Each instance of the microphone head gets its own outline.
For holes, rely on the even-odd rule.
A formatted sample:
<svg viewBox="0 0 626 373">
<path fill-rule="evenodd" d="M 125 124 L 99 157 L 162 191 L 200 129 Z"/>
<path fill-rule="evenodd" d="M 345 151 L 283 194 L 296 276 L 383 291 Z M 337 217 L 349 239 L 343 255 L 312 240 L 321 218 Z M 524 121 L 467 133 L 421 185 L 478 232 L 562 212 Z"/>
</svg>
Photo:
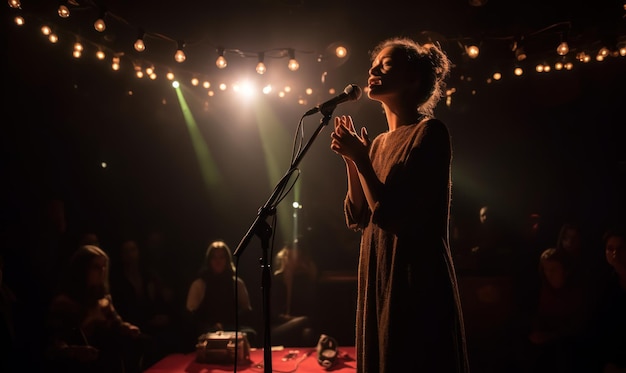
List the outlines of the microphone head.
<svg viewBox="0 0 626 373">
<path fill-rule="evenodd" d="M 350 84 L 344 89 L 344 93 L 348 95 L 348 100 L 357 100 L 361 98 L 362 92 L 361 88 L 358 85 L 354 84 Z"/>
</svg>

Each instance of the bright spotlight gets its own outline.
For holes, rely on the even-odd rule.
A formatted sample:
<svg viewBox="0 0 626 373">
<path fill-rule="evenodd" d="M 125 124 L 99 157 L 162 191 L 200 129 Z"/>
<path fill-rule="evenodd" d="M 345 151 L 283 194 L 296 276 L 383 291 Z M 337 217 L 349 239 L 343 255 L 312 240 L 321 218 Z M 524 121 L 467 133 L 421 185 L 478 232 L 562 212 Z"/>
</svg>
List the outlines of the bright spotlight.
<svg viewBox="0 0 626 373">
<path fill-rule="evenodd" d="M 233 86 L 233 90 L 238 93 L 244 96 L 245 97 L 249 98 L 254 96 L 255 89 L 254 85 L 250 82 L 246 81 L 247 82 L 239 83 Z"/>
<path fill-rule="evenodd" d="M 172 87 L 175 88 L 179 88 L 180 84 L 179 82 L 175 80 L 175 81 L 172 82 Z"/>
</svg>

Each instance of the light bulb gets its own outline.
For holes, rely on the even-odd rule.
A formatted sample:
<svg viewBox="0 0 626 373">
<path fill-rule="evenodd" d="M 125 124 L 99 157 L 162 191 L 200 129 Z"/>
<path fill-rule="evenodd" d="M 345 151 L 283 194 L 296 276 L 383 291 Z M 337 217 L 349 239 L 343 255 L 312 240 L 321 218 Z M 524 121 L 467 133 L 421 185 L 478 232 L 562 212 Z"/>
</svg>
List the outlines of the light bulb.
<svg viewBox="0 0 626 373">
<path fill-rule="evenodd" d="M 566 55 L 569 51 L 569 48 L 568 43 L 563 41 L 558 45 L 556 50 L 558 54 L 562 56 Z"/>
<path fill-rule="evenodd" d="M 70 15 L 70 11 L 68 7 L 64 4 L 61 4 L 58 9 L 58 15 L 62 18 L 68 18 Z"/>
<path fill-rule="evenodd" d="M 183 51 L 185 44 L 183 40 L 179 40 L 177 43 L 177 50 L 174 56 L 174 58 L 177 62 L 181 63 L 185 61 L 186 60 L 186 56 L 184 52 Z"/>
<path fill-rule="evenodd" d="M 465 50 L 469 58 L 474 59 L 478 57 L 480 51 L 478 46 L 474 45 L 469 45 L 471 46 L 466 46 Z"/>
<path fill-rule="evenodd" d="M 98 18 L 94 23 L 94 27 L 97 31 L 102 32 L 106 29 L 106 25 L 104 19 L 102 18 Z"/>
<path fill-rule="evenodd" d="M 181 63 L 185 61 L 186 57 L 186 56 L 182 49 L 178 49 L 176 52 L 174 57 L 177 62 Z"/>
<path fill-rule="evenodd" d="M 299 69 L 299 65 L 298 61 L 294 58 L 293 58 L 289 60 L 288 65 L 289 70 L 293 71 L 297 71 Z"/>
<path fill-rule="evenodd" d="M 602 57 L 607 57 L 610 53 L 609 49 L 607 47 L 603 47 L 599 50 L 598 55 Z"/>
<path fill-rule="evenodd" d="M 18 0 L 8 0 L 8 3 L 11 8 L 13 8 L 17 9 L 21 8 L 21 2 Z"/>
<path fill-rule="evenodd" d="M 216 62 L 216 66 L 221 69 L 227 67 L 227 61 L 223 55 L 221 55 L 217 58 Z"/>
<path fill-rule="evenodd" d="M 299 64 L 297 60 L 295 58 L 295 50 L 293 49 L 288 49 L 287 52 L 289 56 L 288 66 L 289 70 L 294 71 L 298 70 L 299 68 Z"/>
<path fill-rule="evenodd" d="M 340 46 L 335 49 L 335 55 L 339 58 L 343 58 L 347 56 L 347 50 L 345 47 L 341 46 Z"/>
<path fill-rule="evenodd" d="M 118 56 L 114 56 L 112 59 L 112 68 L 114 71 L 118 71 L 120 68 L 120 57 Z"/>
<path fill-rule="evenodd" d="M 135 41 L 134 45 L 134 49 L 139 52 L 143 52 L 145 49 L 145 45 L 143 39 L 139 38 Z"/>
<path fill-rule="evenodd" d="M 263 75 L 266 71 L 266 67 L 264 63 L 259 61 L 256 67 L 256 72 L 261 75 Z"/>
</svg>

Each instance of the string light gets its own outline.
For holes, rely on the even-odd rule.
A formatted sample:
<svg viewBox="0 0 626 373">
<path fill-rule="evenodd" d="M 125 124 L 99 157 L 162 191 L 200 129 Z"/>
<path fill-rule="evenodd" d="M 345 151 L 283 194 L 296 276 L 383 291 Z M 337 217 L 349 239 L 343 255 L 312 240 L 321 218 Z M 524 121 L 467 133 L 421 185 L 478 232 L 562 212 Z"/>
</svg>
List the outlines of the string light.
<svg viewBox="0 0 626 373">
<path fill-rule="evenodd" d="M 224 56 L 225 51 L 224 48 L 220 47 L 217 51 L 218 51 L 218 57 L 215 63 L 216 63 L 216 66 L 220 69 L 224 69 L 226 66 L 227 68 L 227 61 L 225 57 Z"/>
<path fill-rule="evenodd" d="M 143 39 L 145 34 L 145 32 L 144 31 L 140 29 L 139 32 L 138 38 L 136 40 L 134 44 L 134 49 L 139 52 L 141 52 L 145 51 L 145 44 Z"/>
<path fill-rule="evenodd" d="M 346 57 L 348 52 L 347 51 L 346 47 L 342 46 L 338 46 L 335 50 L 335 55 L 339 58 L 344 58 Z"/>
<path fill-rule="evenodd" d="M 256 67 L 256 72 L 261 75 L 263 75 L 266 71 L 266 67 L 264 63 L 264 54 L 265 53 L 261 52 L 259 54 L 259 60 Z"/>
<path fill-rule="evenodd" d="M 140 79 L 143 78 L 144 74 L 140 66 L 136 65 L 134 67 L 136 77 Z"/>
<path fill-rule="evenodd" d="M 174 56 L 175 61 L 176 61 L 179 63 L 181 63 L 185 61 L 186 60 L 186 56 L 183 50 L 184 46 L 184 42 L 182 41 L 178 41 L 178 45 L 177 50 Z"/>
<path fill-rule="evenodd" d="M 293 71 L 297 71 L 299 68 L 299 64 L 297 60 L 295 58 L 295 50 L 291 48 L 289 49 L 288 50 L 289 57 L 288 66 L 289 70 Z"/>
<path fill-rule="evenodd" d="M 569 52 L 569 47 L 565 33 L 566 32 L 562 32 L 560 35 L 560 42 L 557 47 L 556 51 L 559 56 L 564 56 L 568 54 Z M 568 22 L 564 22 L 566 23 L 556 24 L 559 25 L 565 25 L 571 28 L 571 24 Z"/>
<path fill-rule="evenodd" d="M 512 46 L 512 50 L 514 54 L 516 61 L 520 62 L 526 59 L 528 57 L 527 56 L 524 49 L 523 42 L 523 37 L 518 40 L 514 41 L 513 45 Z"/>
<path fill-rule="evenodd" d="M 576 49 L 577 53 L 575 63 L 579 62 L 584 63 L 590 62 L 593 57 L 598 61 L 603 61 L 608 58 L 622 56 L 626 56 L 626 36 L 622 35 L 615 40 L 609 40 L 599 51 L 593 42 L 587 47 L 577 45 Z M 236 49 L 228 49 L 229 53 L 234 53 L 242 57 L 258 57 L 256 68 L 257 73 L 263 76 L 267 71 L 267 67 L 264 62 L 264 56 L 283 58 L 288 57 L 288 67 L 290 71 L 298 71 L 300 65 L 295 55 L 297 51 L 293 48 L 282 48 L 261 52 L 247 52 Z M 528 59 L 524 47 L 524 36 L 520 37 L 494 37 L 490 39 L 513 40 L 512 50 L 516 61 L 520 62 Z M 323 54 L 315 54 L 319 62 L 330 61 L 325 58 L 334 54 L 337 58 L 346 58 L 348 54 L 347 48 L 337 43 L 332 43 Z M 536 65 L 536 71 L 547 72 L 552 68 L 558 71 L 565 70 L 572 70 L 574 64 L 563 59 L 552 64 L 545 62 Z M 123 18 L 99 8 L 100 16 L 94 23 L 94 28 L 100 32 L 106 31 L 105 17 L 128 24 Z M 57 10 L 59 17 L 68 18 L 70 15 L 70 6 L 85 5 L 74 0 L 60 0 Z M 461 50 L 471 59 L 479 58 L 480 52 L 478 45 L 467 44 L 462 46 Z M 143 29 L 139 29 L 138 36 L 133 45 L 136 52 L 144 52 L 146 48 L 144 41 L 146 34 Z M 561 41 L 556 48 L 558 56 L 566 56 L 570 51 L 566 38 L 561 32 Z M 219 47 L 218 52 L 218 57 L 215 62 L 217 67 L 221 69 L 226 68 L 228 62 L 225 57 L 226 49 Z M 41 28 L 41 32 L 46 35 L 51 43 L 59 42 L 59 35 L 53 32 L 49 26 L 45 25 Z M 184 45 L 183 41 L 178 41 L 178 47 L 174 56 L 175 61 L 181 63 L 185 61 Z M 571 27 L 570 22 L 562 22 L 537 31 L 526 34 L 528 40 L 538 34 L 562 25 L 567 25 Z M 104 59 L 109 52 L 109 47 L 104 47 L 94 42 L 90 42 L 98 48 L 96 55 L 99 59 Z M 120 70 L 120 58 L 125 54 L 121 52 L 110 51 L 114 55 L 112 65 L 113 70 Z M 81 58 L 83 51 L 82 43 L 76 42 L 72 55 L 76 58 Z M 16 9 L 21 9 L 21 2 L 17 0 L 8 0 L 9 7 Z M 148 68 L 143 75 L 148 75 L 152 80 L 156 79 L 156 73 Z M 162 34 L 149 34 L 164 40 L 174 42 L 176 41 Z M 17 15 L 14 19 L 17 25 L 24 25 L 24 18 Z M 485 81 L 499 80 L 502 75 L 493 75 Z M 169 80 L 173 80 L 174 75 L 171 71 L 165 75 Z M 524 72 L 519 67 L 515 75 L 521 76 Z M 206 80 L 204 85 L 207 90 L 211 86 Z M 287 94 L 287 89 L 276 94 Z M 198 86 L 200 79 L 193 85 Z M 279 51 L 275 56 L 272 51 Z M 461 80 L 469 82 L 470 78 Z M 321 83 L 326 84 L 326 78 Z M 298 53 L 315 53 L 313 52 L 302 52 Z M 226 86 L 219 88 L 225 90 Z M 97 7 L 90 2 L 91 6 Z M 82 46 L 77 49 L 76 45 Z M 532 57 L 535 55 L 535 48 Z"/>
<path fill-rule="evenodd" d="M 81 43 L 77 41 L 74 45 L 73 53 L 73 57 L 78 58 L 80 58 L 82 55 L 83 49 L 84 49 L 82 44 Z"/>
<path fill-rule="evenodd" d="M 584 51 L 577 53 L 576 58 L 581 62 L 586 63 L 590 62 L 591 58 L 591 56 L 585 52 Z"/>
<path fill-rule="evenodd" d="M 602 56 L 600 57 L 605 58 L 609 56 L 610 52 L 610 50 L 606 47 L 602 47 L 598 52 L 598 56 Z"/>
<path fill-rule="evenodd" d="M 470 45 L 465 47 L 466 54 L 467 54 L 469 58 L 474 59 L 475 59 L 479 56 L 480 50 L 478 46 L 476 45 Z"/>
<path fill-rule="evenodd" d="M 62 18 L 68 18 L 70 15 L 70 11 L 66 3 L 61 3 L 58 8 L 58 15 Z"/>
<path fill-rule="evenodd" d="M 120 68 L 120 57 L 118 56 L 113 56 L 112 61 L 112 68 L 114 71 L 118 71 Z"/>
<path fill-rule="evenodd" d="M 43 25 L 41 29 L 42 34 L 46 36 L 50 35 L 52 31 L 50 27 L 46 25 Z"/>
<path fill-rule="evenodd" d="M 94 27 L 96 31 L 100 32 L 104 32 L 106 29 L 106 24 L 104 19 L 106 14 L 107 13 L 103 10 L 100 15 L 98 19 L 94 22 Z"/>
</svg>

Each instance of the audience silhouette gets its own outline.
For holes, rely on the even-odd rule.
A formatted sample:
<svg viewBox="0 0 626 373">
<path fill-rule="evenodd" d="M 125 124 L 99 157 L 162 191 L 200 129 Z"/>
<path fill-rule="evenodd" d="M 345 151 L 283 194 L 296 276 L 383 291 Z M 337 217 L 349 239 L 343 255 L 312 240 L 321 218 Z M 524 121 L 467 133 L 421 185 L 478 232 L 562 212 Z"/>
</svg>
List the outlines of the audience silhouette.
<svg viewBox="0 0 626 373">
<path fill-rule="evenodd" d="M 171 353 L 192 351 L 199 336 L 207 332 L 234 329 L 236 321 L 254 347 L 261 347 L 257 332 L 262 312 L 252 307 L 243 278 L 238 277 L 230 248 L 220 239 L 207 248 L 202 267 L 195 276 L 179 266 L 183 243 L 165 241 L 164 231 L 154 229 L 116 243 L 115 227 L 101 235 L 98 228 L 90 226 L 82 232 L 71 232 L 72 223 L 63 198 L 53 196 L 34 203 L 20 229 L 15 229 L 3 238 L 0 260 L 0 371 L 5 372 L 49 370 L 73 372 L 114 372 L 123 365 L 125 372 L 138 372 Z M 510 372 L 626 372 L 626 241 L 623 224 L 597 234 L 583 221 L 534 212 L 521 217 L 516 234 L 512 234 L 504 210 L 497 211 L 490 205 L 481 206 L 473 235 L 469 234 L 466 221 L 460 222 L 455 235 L 464 254 L 474 255 L 474 266 L 463 267 L 459 281 L 462 285 L 470 277 L 481 277 L 482 285 L 514 279 L 513 295 L 505 297 L 513 302 L 512 329 L 502 331 L 511 344 L 511 358 L 491 349 L 501 361 L 510 361 Z M 318 295 L 317 266 L 310 258 L 307 244 L 285 245 L 274 257 L 271 296 L 271 328 L 273 345 L 313 347 L 323 326 L 316 320 L 321 307 L 328 307 Z M 473 357 L 478 372 L 490 372 L 489 357 Z M 87 272 L 96 272 L 95 262 L 100 266 L 102 282 L 89 286 Z M 469 314 L 467 322 L 472 327 L 481 314 Z M 468 344 L 483 343 L 474 335 L 469 335 Z M 474 349 L 474 354 L 489 354 L 488 350 Z M 218 266 L 225 272 L 220 276 L 215 272 Z M 127 231 L 129 226 L 116 227 Z"/>
<path fill-rule="evenodd" d="M 111 293 L 114 299 L 118 313 L 127 321 L 138 326 L 148 336 L 153 343 L 153 350 L 150 355 L 144 357 L 147 364 L 156 362 L 170 351 L 174 350 L 179 346 L 175 331 L 176 310 L 170 293 L 166 290 L 157 270 L 149 266 L 143 258 L 139 245 L 135 239 L 129 238 L 123 240 L 113 258 L 111 268 Z"/>
<path fill-rule="evenodd" d="M 202 334 L 219 331 L 233 331 L 238 330 L 246 333 L 249 343 L 255 347 L 258 343 L 256 339 L 256 331 L 253 327 L 252 307 L 247 289 L 244 281 L 236 275 L 236 267 L 234 263 L 230 247 L 222 240 L 216 240 L 211 243 L 206 250 L 204 262 L 198 273 L 196 278 L 189 287 L 186 304 L 187 316 L 190 335 L 188 345 L 195 346 L 194 342 Z"/>
<path fill-rule="evenodd" d="M 302 247 L 293 248 L 285 245 L 277 254 L 275 259 L 276 269 L 273 274 L 271 308 L 273 312 L 272 319 L 272 330 L 271 339 L 273 344 L 288 346 L 314 346 L 318 336 L 314 335 L 314 330 L 312 317 L 317 305 L 317 298 L 315 290 L 317 278 L 317 268 Z"/>
<path fill-rule="evenodd" d="M 589 322 L 591 305 L 585 283 L 579 282 L 575 275 L 572 258 L 565 251 L 554 248 L 549 248 L 542 253 L 539 260 L 541 283 L 535 311 L 532 317 L 524 359 L 524 372 L 571 372 L 580 367 L 584 349 L 582 349 L 584 338 Z"/>
<path fill-rule="evenodd" d="M 71 257 L 57 294 L 52 300 L 48 309 L 46 341 L 47 345 L 45 354 L 47 365 L 52 371 L 84 373 L 93 372 L 102 373 L 129 372 L 141 372 L 144 346 L 140 329 L 135 325 L 127 322 L 116 312 L 109 289 L 109 257 L 101 248 L 91 245 L 85 245 L 76 250 Z"/>
<path fill-rule="evenodd" d="M 603 237 L 603 246 L 605 254 L 605 260 L 609 267 L 602 291 L 595 309 L 592 326 L 588 342 L 588 349 L 593 352 L 593 369 L 588 371 L 608 373 L 626 373 L 626 227 L 621 224 L 614 227 L 608 228 Z"/>
</svg>

